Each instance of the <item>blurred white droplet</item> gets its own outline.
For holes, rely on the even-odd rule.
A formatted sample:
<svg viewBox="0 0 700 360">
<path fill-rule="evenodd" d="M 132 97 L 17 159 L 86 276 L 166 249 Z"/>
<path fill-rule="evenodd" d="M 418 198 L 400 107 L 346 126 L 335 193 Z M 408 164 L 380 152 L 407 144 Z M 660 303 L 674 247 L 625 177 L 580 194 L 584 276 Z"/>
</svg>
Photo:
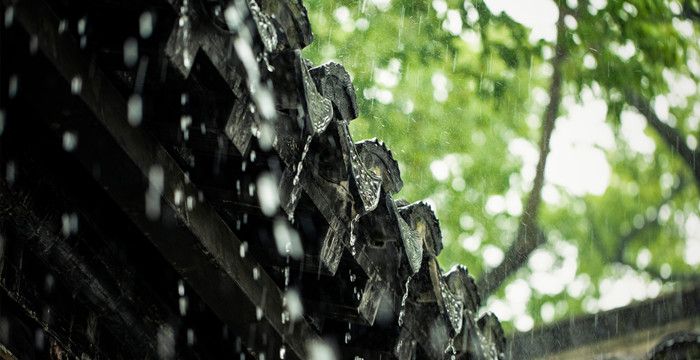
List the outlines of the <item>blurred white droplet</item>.
<svg viewBox="0 0 700 360">
<path fill-rule="evenodd" d="M 180 121 L 180 125 L 181 131 L 185 132 L 189 127 L 192 123 L 192 117 L 188 115 L 182 115 Z"/>
<path fill-rule="evenodd" d="M 183 197 L 183 193 L 181 189 L 176 189 L 174 192 L 174 202 L 176 206 L 178 206 L 182 203 Z"/>
<path fill-rule="evenodd" d="M 179 298 L 179 311 L 181 316 L 185 316 L 187 312 L 188 306 L 188 302 L 187 298 L 183 296 Z"/>
<path fill-rule="evenodd" d="M 68 152 L 72 152 L 77 146 L 78 142 L 78 138 L 76 133 L 70 131 L 66 131 L 63 135 L 63 148 Z"/>
<path fill-rule="evenodd" d="M 297 231 L 290 227 L 287 221 L 282 218 L 279 218 L 275 220 L 273 227 L 273 232 L 278 252 L 281 256 L 286 256 L 288 255 L 297 260 L 301 259 L 303 255 L 303 251 L 300 239 Z"/>
<path fill-rule="evenodd" d="M 276 213 L 280 203 L 277 181 L 272 174 L 266 172 L 259 176 L 257 181 L 258 197 L 262 211 L 267 216 L 272 216 Z"/>
<path fill-rule="evenodd" d="M 36 54 L 36 53 L 38 50 L 38 38 L 36 35 L 32 35 L 30 38 L 29 47 L 30 54 Z"/>
<path fill-rule="evenodd" d="M 311 340 L 306 343 L 307 352 L 310 360 L 336 360 L 337 358 L 335 353 L 332 347 L 326 341 L 322 340 Z"/>
<path fill-rule="evenodd" d="M 146 11 L 142 13 L 139 19 L 139 32 L 140 36 L 144 39 L 148 39 L 151 35 L 153 31 L 153 15 L 150 11 Z"/>
<path fill-rule="evenodd" d="M 61 34 L 65 32 L 67 28 L 67 22 L 65 19 L 61 19 L 59 23 L 58 30 L 59 34 Z"/>
<path fill-rule="evenodd" d="M 14 19 L 14 8 L 13 6 L 9 6 L 5 9 L 4 18 L 4 22 L 5 28 L 8 28 L 12 26 Z"/>
<path fill-rule="evenodd" d="M 71 79 L 71 93 L 75 95 L 81 94 L 80 93 L 82 89 L 82 79 L 78 74 Z"/>
<path fill-rule="evenodd" d="M 136 38 L 130 37 L 124 42 L 123 49 L 123 59 L 124 63 L 127 67 L 131 67 L 135 66 L 138 60 L 138 42 Z"/>
<path fill-rule="evenodd" d="M 79 35 L 83 35 L 84 34 L 86 30 L 86 27 L 87 19 L 84 17 L 80 19 L 79 20 L 77 24 L 77 30 Z"/>
<path fill-rule="evenodd" d="M 194 345 L 195 339 L 195 337 L 193 329 L 187 329 L 187 345 L 190 346 Z"/>
<path fill-rule="evenodd" d="M 142 118 L 142 100 L 141 96 L 137 94 L 134 94 L 129 97 L 127 107 L 127 118 L 129 123 L 134 127 L 140 125 Z"/>
<path fill-rule="evenodd" d="M 241 243 L 241 244 L 239 248 L 239 254 L 241 258 L 244 258 L 246 255 L 248 247 L 248 243 L 246 242 Z"/>
<path fill-rule="evenodd" d="M 260 271 L 258 267 L 256 267 L 258 266 L 254 267 L 252 273 L 253 275 L 253 279 L 257 281 L 260 277 Z"/>
<path fill-rule="evenodd" d="M 62 234 L 66 237 L 77 233 L 78 229 L 78 219 L 77 214 L 73 213 L 68 214 L 63 214 L 61 219 L 62 225 Z"/>
<path fill-rule="evenodd" d="M 149 186 L 145 196 L 145 208 L 147 217 L 153 221 L 159 218 L 161 209 L 160 206 L 160 197 L 162 193 L 164 185 L 164 176 L 162 168 L 158 165 L 154 165 L 149 168 L 148 178 L 149 182 Z"/>
<path fill-rule="evenodd" d="M 16 95 L 18 90 L 18 86 L 19 80 L 18 82 L 18 77 L 16 74 L 12 74 L 14 75 L 11 75 L 8 81 L 8 97 L 13 99 Z"/>
<path fill-rule="evenodd" d="M 301 319 L 303 316 L 303 307 L 299 292 L 293 289 L 288 289 L 284 296 L 284 302 L 286 305 L 291 321 L 295 321 Z"/>
</svg>

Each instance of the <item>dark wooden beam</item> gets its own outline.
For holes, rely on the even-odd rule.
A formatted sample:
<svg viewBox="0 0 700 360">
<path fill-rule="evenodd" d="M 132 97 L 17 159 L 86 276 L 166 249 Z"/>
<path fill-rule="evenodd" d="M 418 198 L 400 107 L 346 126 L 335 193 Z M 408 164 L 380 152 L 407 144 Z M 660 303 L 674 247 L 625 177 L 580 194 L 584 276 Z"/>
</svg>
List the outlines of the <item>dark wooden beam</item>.
<svg viewBox="0 0 700 360">
<path fill-rule="evenodd" d="M 700 323 L 700 285 L 695 287 L 660 296 L 656 298 L 609 311 L 573 318 L 535 329 L 526 333 L 515 332 L 508 336 L 507 350 L 512 359 L 528 359 L 550 357 L 563 353 L 570 353 L 586 347 L 597 347 L 601 348 L 603 343 L 625 338 L 640 334 L 642 340 L 656 342 L 657 337 L 664 335 L 663 331 L 668 331 L 670 324 L 690 321 L 696 328 Z M 633 345 L 640 341 L 631 341 L 626 341 Z"/>
<path fill-rule="evenodd" d="M 284 295 L 254 259 L 239 256 L 241 242 L 207 201 L 196 201 L 192 207 L 187 206 L 187 198 L 191 196 L 196 199 L 199 192 L 195 185 L 187 181 L 185 174 L 163 147 L 141 129 L 132 127 L 127 121 L 125 100 L 107 78 L 96 63 L 82 53 L 74 39 L 58 33 L 58 19 L 42 0 L 28 0 L 14 4 L 17 21 L 32 35 L 37 35 L 40 50 L 56 68 L 67 84 L 77 77 L 83 81 L 77 96 L 92 113 L 92 117 L 76 117 L 64 122 L 49 112 L 44 120 L 58 137 L 68 128 L 83 134 L 91 134 L 80 138 L 80 144 L 73 153 L 88 171 L 108 158 L 110 166 L 102 166 L 100 174 L 94 174 L 95 179 L 172 265 L 222 320 L 240 329 L 250 328 L 252 324 L 257 324 L 257 330 L 271 329 L 267 335 L 269 348 L 279 348 L 285 342 L 292 355 L 306 359 L 305 341 L 318 338 L 304 319 L 293 323 L 283 323 L 282 319 Z M 150 220 L 144 209 L 144 191 L 149 185 L 148 174 L 154 166 L 161 167 L 165 180 L 160 198 L 161 216 L 159 221 Z M 257 349 L 248 348 L 254 355 Z M 258 270 L 255 279 L 253 268 Z M 3 0 L 7 6 L 10 0 Z M 263 317 L 257 316 L 262 311 Z"/>
</svg>

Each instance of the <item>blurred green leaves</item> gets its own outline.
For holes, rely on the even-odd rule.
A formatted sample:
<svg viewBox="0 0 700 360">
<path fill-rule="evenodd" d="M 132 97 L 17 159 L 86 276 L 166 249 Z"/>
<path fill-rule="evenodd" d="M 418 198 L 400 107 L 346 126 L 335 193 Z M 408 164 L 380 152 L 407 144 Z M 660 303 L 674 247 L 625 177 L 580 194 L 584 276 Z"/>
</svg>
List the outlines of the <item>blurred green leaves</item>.
<svg viewBox="0 0 700 360">
<path fill-rule="evenodd" d="M 350 125 L 356 139 L 377 137 L 385 141 L 399 161 L 405 186 L 400 195 L 410 201 L 428 198 L 435 207 L 443 229 L 445 247 L 439 258 L 444 269 L 462 262 L 476 278 L 485 271 L 485 252 L 504 251 L 512 244 L 532 178 L 531 149 L 536 159 L 542 114 L 549 99 L 545 90 L 550 82 L 553 44 L 531 38 L 532 30 L 511 19 L 507 12 L 492 13 L 487 1 L 354 0 L 350 1 L 305 0 L 316 39 L 304 52 L 313 62 L 340 61 L 351 73 L 358 97 L 361 116 Z M 613 172 L 603 195 L 575 195 L 565 186 L 546 182 L 539 221 L 550 240 L 513 278 L 496 294 L 488 303 L 492 309 L 501 305 L 512 307 L 510 316 L 502 316 L 507 328 L 526 329 L 529 316 L 536 326 L 544 322 L 606 308 L 605 292 L 615 280 L 634 281 L 645 286 L 644 298 L 681 285 L 684 280 L 673 276 L 698 274 L 698 264 L 687 264 L 684 254 L 690 241 L 700 241 L 697 234 L 688 234 L 688 222 L 699 210 L 698 190 L 687 164 L 647 125 L 640 136 L 654 142 L 652 153 L 641 153 L 630 142 L 629 120 L 621 121 L 621 114 L 634 111 L 625 101 L 624 92 L 632 90 L 652 102 L 657 114 L 679 131 L 694 150 L 698 145 L 700 114 L 697 89 L 700 64 L 697 21 L 686 18 L 681 2 L 656 0 L 601 1 L 573 0 L 557 3 L 567 17 L 566 48 L 569 54 L 563 68 L 565 102 L 560 117 L 574 116 L 571 104 L 582 102 L 583 94 L 604 100 L 607 107 L 605 118 L 614 138 L 612 146 L 600 148 Z M 556 274 L 567 282 L 555 293 L 542 293 L 538 284 L 546 274 Z M 621 239 L 646 221 L 653 222 L 624 244 L 621 257 L 615 256 Z M 552 258 L 547 270 L 534 263 Z M 529 293 L 519 290 L 524 281 L 532 289 Z M 682 181 L 683 187 L 669 198 Z M 690 91 L 678 91 L 679 84 Z"/>
</svg>

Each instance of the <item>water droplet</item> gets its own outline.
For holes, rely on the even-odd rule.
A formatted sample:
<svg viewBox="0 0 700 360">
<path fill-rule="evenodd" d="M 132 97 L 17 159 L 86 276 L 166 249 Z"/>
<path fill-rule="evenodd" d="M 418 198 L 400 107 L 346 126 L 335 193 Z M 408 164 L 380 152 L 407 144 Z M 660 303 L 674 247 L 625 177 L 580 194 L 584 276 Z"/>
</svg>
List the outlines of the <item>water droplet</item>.
<svg viewBox="0 0 700 360">
<path fill-rule="evenodd" d="M 63 34 L 67 29 L 67 22 L 65 19 L 61 19 L 59 22 L 58 30 L 59 34 Z"/>
<path fill-rule="evenodd" d="M 63 133 L 63 147 L 67 152 L 71 152 L 75 150 L 77 146 L 78 142 L 78 138 L 77 134 L 71 131 L 67 131 Z"/>
<path fill-rule="evenodd" d="M 15 97 L 18 91 L 18 84 L 19 82 L 18 77 L 16 74 L 12 74 L 9 78 L 8 83 L 8 97 L 12 99 L 13 98 Z"/>
<path fill-rule="evenodd" d="M 130 68 L 136 65 L 139 56 L 138 43 L 137 39 L 133 38 L 134 37 L 130 37 L 126 39 L 123 45 L 123 60 L 125 65 Z"/>
<path fill-rule="evenodd" d="M 176 189 L 174 192 L 174 202 L 176 206 L 179 206 L 182 202 L 183 197 L 183 193 L 181 189 Z"/>
<path fill-rule="evenodd" d="M 141 96 L 137 94 L 134 94 L 129 97 L 127 105 L 127 117 L 128 121 L 131 125 L 135 127 L 141 124 L 142 118 L 142 100 Z"/>
<path fill-rule="evenodd" d="M 78 74 L 71 79 L 71 93 L 75 95 L 81 94 L 80 93 L 82 89 L 82 79 Z"/>
<path fill-rule="evenodd" d="M 5 28 L 8 28 L 12 26 L 14 19 L 14 8 L 13 6 L 9 6 L 5 9 L 4 18 L 4 22 Z"/>
<path fill-rule="evenodd" d="M 179 298 L 179 308 L 180 314 L 181 316 L 185 316 L 187 311 L 188 305 L 188 301 L 186 297 L 183 296 Z"/>
<path fill-rule="evenodd" d="M 248 243 L 246 242 L 242 242 L 239 248 L 239 254 L 241 258 L 245 258 L 247 251 L 248 247 Z"/>
<path fill-rule="evenodd" d="M 153 15 L 150 11 L 146 11 L 141 14 L 139 21 L 139 32 L 140 36 L 144 39 L 148 39 L 151 35 L 153 31 Z"/>
<path fill-rule="evenodd" d="M 79 35 L 83 35 L 85 34 L 87 21 L 86 17 L 80 18 L 77 24 L 77 30 Z"/>
<path fill-rule="evenodd" d="M 29 47 L 30 54 L 34 55 L 35 54 L 37 53 L 39 44 L 38 42 L 38 38 L 36 35 L 32 35 L 30 38 Z"/>
<path fill-rule="evenodd" d="M 193 329 L 187 329 L 187 342 L 188 346 L 190 346 L 194 345 L 195 339 L 195 337 Z"/>
<path fill-rule="evenodd" d="M 255 281 L 259 280 L 260 276 L 260 272 L 257 266 L 253 268 L 253 277 Z"/>
<path fill-rule="evenodd" d="M 265 172 L 258 177 L 257 184 L 258 191 L 257 193 L 262 212 L 267 216 L 271 217 L 277 212 L 280 202 L 277 181 L 272 174 Z"/>
</svg>

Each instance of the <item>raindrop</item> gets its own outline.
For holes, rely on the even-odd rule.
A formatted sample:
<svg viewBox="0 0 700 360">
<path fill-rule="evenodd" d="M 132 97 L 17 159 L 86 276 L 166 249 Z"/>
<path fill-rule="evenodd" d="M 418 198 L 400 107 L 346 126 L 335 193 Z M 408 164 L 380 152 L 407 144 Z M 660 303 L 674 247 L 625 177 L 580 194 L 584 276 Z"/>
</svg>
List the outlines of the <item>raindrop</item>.
<svg viewBox="0 0 700 360">
<path fill-rule="evenodd" d="M 78 218 L 75 213 L 67 214 L 67 213 L 62 215 L 61 221 L 62 223 L 62 234 L 67 237 L 78 232 Z"/>
<path fill-rule="evenodd" d="M 272 216 L 276 213 L 280 203 L 277 181 L 271 174 L 266 172 L 258 177 L 257 184 L 258 192 L 257 192 L 262 211 L 267 216 Z"/>
<path fill-rule="evenodd" d="M 134 94 L 129 97 L 128 101 L 127 110 L 127 115 L 128 121 L 131 125 L 135 127 L 141 124 L 142 118 L 142 98 L 139 94 Z"/>
<path fill-rule="evenodd" d="M 29 47 L 30 54 L 34 55 L 35 54 L 37 53 L 38 49 L 38 38 L 36 35 L 32 35 L 30 38 Z"/>
<path fill-rule="evenodd" d="M 255 281 L 259 280 L 260 276 L 260 272 L 257 266 L 253 268 L 253 277 Z"/>
<path fill-rule="evenodd" d="M 187 342 L 188 346 L 190 346 L 194 345 L 195 339 L 195 335 L 193 329 L 187 329 Z"/>
<path fill-rule="evenodd" d="M 14 7 L 12 6 L 8 6 L 5 11 L 4 16 L 4 23 L 6 28 L 8 28 L 12 26 L 14 18 Z"/>
<path fill-rule="evenodd" d="M 183 296 L 185 295 L 185 291 L 184 282 L 181 280 L 179 280 L 178 283 L 178 294 L 179 296 Z"/>
<path fill-rule="evenodd" d="M 181 131 L 185 132 L 189 127 L 192 123 L 192 117 L 189 115 L 182 115 L 180 121 L 180 125 Z"/>
<path fill-rule="evenodd" d="M 248 243 L 244 241 L 245 242 L 242 242 L 239 248 L 239 254 L 241 258 L 245 258 L 247 251 L 248 247 Z"/>
<path fill-rule="evenodd" d="M 338 357 L 336 357 L 332 347 L 326 341 L 322 340 L 311 340 L 306 343 L 306 347 L 309 355 L 309 360 L 334 360 Z"/>
<path fill-rule="evenodd" d="M 153 15 L 150 11 L 146 11 L 142 13 L 139 19 L 139 32 L 140 36 L 144 39 L 148 39 L 151 35 L 153 31 Z"/>
<path fill-rule="evenodd" d="M 138 58 L 138 42 L 135 38 L 131 37 L 124 42 L 123 49 L 123 60 L 125 65 L 130 68 L 136 65 Z"/>
<path fill-rule="evenodd" d="M 297 260 L 300 260 L 303 255 L 303 251 L 300 239 L 298 233 L 294 229 L 289 226 L 288 222 L 281 218 L 277 218 L 274 223 L 273 228 L 273 234 L 275 239 L 275 243 L 279 254 L 283 256 L 288 255 Z"/>
<path fill-rule="evenodd" d="M 67 152 L 71 152 L 74 151 L 77 146 L 78 140 L 77 134 L 74 134 L 76 133 L 70 131 L 66 131 L 63 135 L 63 147 Z"/>
<path fill-rule="evenodd" d="M 65 19 L 61 19 L 59 23 L 58 30 L 59 34 L 63 34 L 67 29 L 67 22 Z"/>
<path fill-rule="evenodd" d="M 255 184 L 251 182 L 248 187 L 248 193 L 250 197 L 253 197 L 255 193 Z"/>
<path fill-rule="evenodd" d="M 6 165 L 6 180 L 9 185 L 11 185 L 15 182 L 16 176 L 16 166 L 14 162 L 13 161 L 9 161 Z"/>
<path fill-rule="evenodd" d="M 263 313 L 262 309 L 258 306 L 256 306 L 256 318 L 258 321 L 262 319 Z"/>
<path fill-rule="evenodd" d="M 181 316 L 185 316 L 187 311 L 188 305 L 188 301 L 186 297 L 183 296 L 179 298 L 179 308 L 180 314 Z"/>
<path fill-rule="evenodd" d="M 295 289 L 290 289 L 285 292 L 284 298 L 284 302 L 288 311 L 290 319 L 293 321 L 300 320 L 303 316 L 303 307 L 300 295 Z"/>
<path fill-rule="evenodd" d="M 71 79 L 71 93 L 75 95 L 81 94 L 80 93 L 82 89 L 82 79 L 78 74 Z"/>
<path fill-rule="evenodd" d="M 176 206 L 178 206 L 182 203 L 183 193 L 181 189 L 176 189 L 174 192 L 174 202 Z"/>
<path fill-rule="evenodd" d="M 154 165 L 149 168 L 148 178 L 149 180 L 149 186 L 145 196 L 146 214 L 149 219 L 153 221 L 158 219 L 160 215 L 160 197 L 162 193 L 164 185 L 164 176 L 162 168 L 158 165 Z"/>
<path fill-rule="evenodd" d="M 12 99 L 13 98 L 15 97 L 18 91 L 18 77 L 15 73 L 9 77 L 8 86 L 8 97 Z"/>
<path fill-rule="evenodd" d="M 50 273 L 46 275 L 45 280 L 44 288 L 47 293 L 51 293 L 53 291 L 55 284 L 55 279 L 52 274 L 50 274 Z M 2 252 L 3 251 L 0 251 L 0 255 Z"/>
<path fill-rule="evenodd" d="M 80 19 L 79 20 L 77 24 L 77 30 L 79 35 L 83 35 L 85 34 L 86 26 L 87 19 L 84 17 Z"/>
<path fill-rule="evenodd" d="M 44 347 L 45 337 L 44 333 L 42 329 L 37 329 L 35 332 L 35 348 L 41 351 Z"/>
<path fill-rule="evenodd" d="M 286 353 L 286 349 L 284 345 L 282 345 L 279 351 L 279 355 L 280 359 L 285 359 Z"/>
</svg>

